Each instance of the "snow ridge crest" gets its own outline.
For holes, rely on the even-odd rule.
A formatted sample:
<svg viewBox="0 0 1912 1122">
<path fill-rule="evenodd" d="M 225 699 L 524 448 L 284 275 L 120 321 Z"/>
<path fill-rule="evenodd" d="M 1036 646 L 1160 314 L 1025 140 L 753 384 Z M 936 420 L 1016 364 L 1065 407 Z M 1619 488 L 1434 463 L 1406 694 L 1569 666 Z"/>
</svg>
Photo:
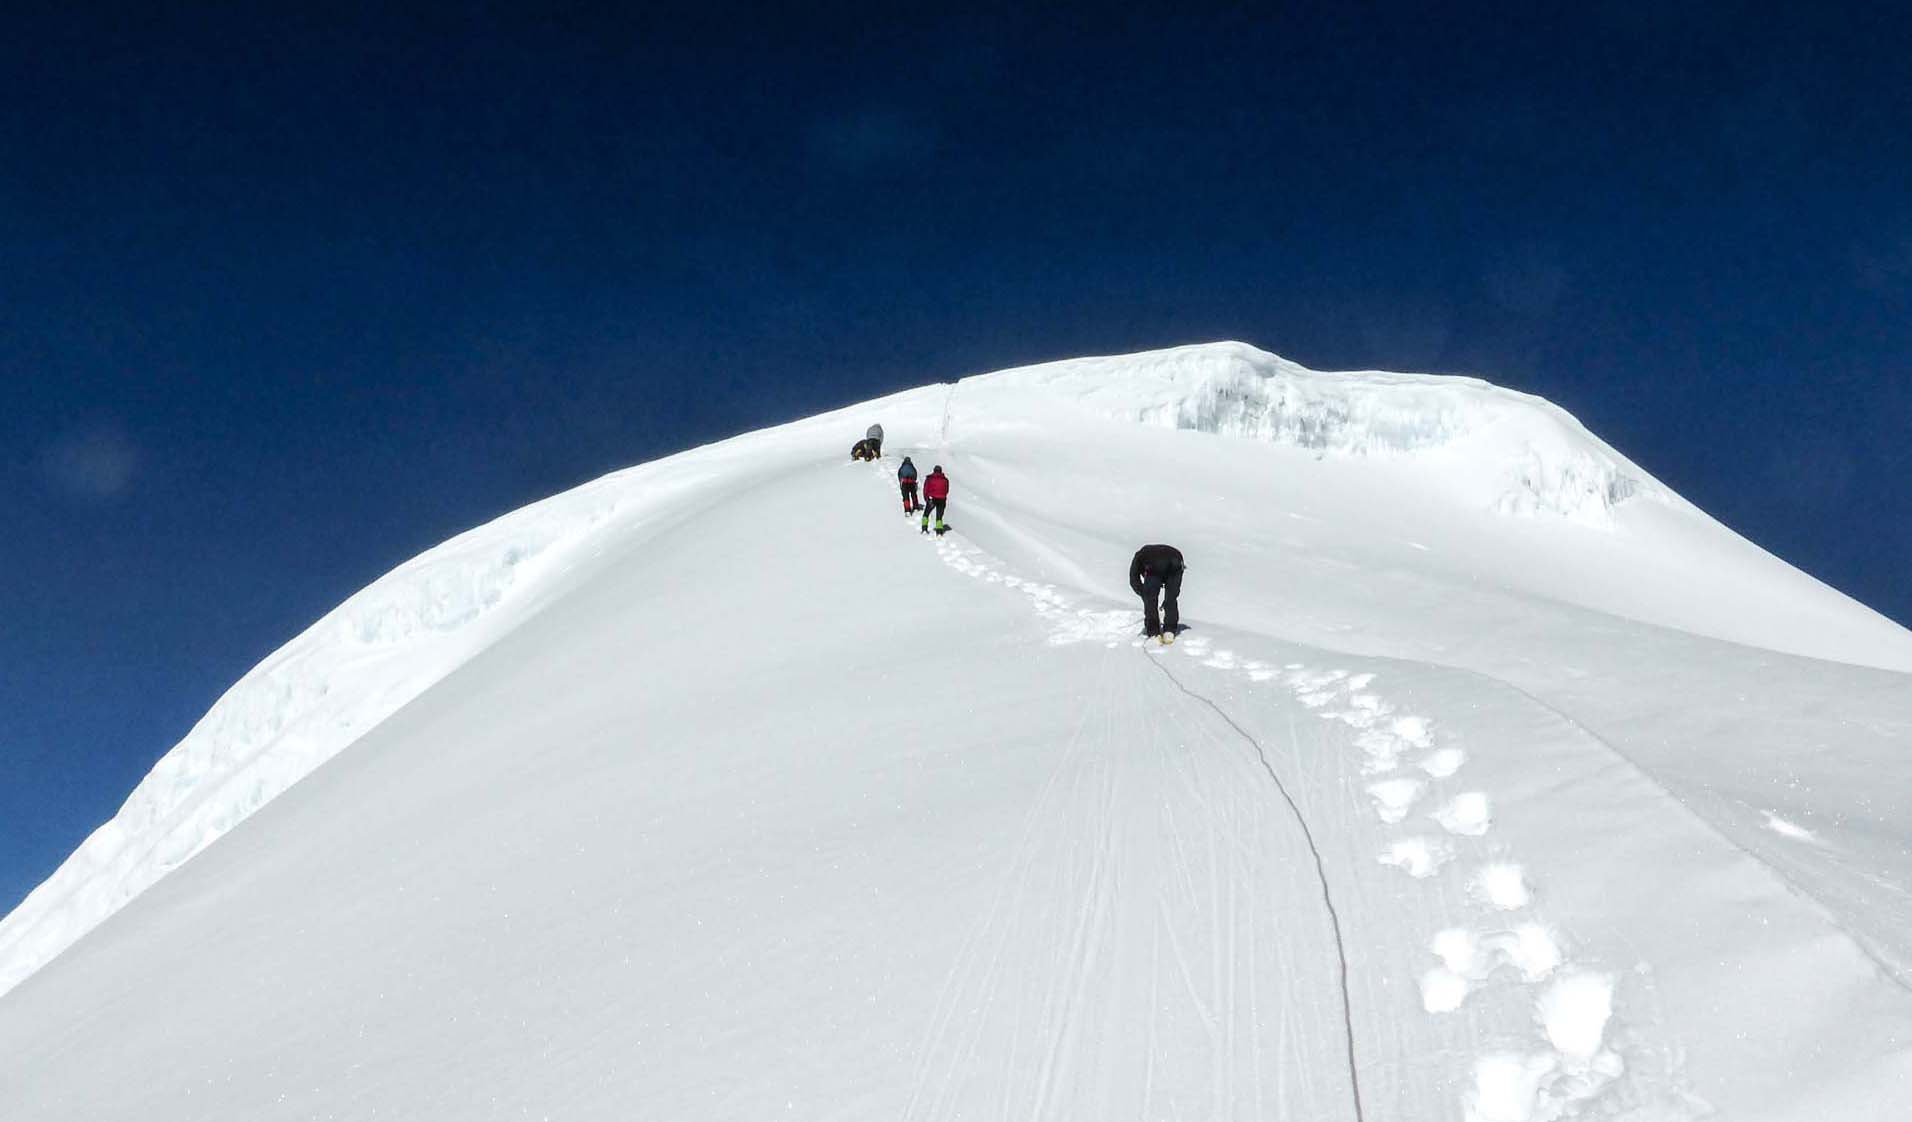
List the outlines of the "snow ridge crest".
<svg viewBox="0 0 1912 1122">
<path fill-rule="evenodd" d="M 1246 439 L 1310 452 L 1319 458 L 1422 458 L 1431 467 L 1446 467 L 1470 500 L 1498 513 L 1521 516 L 1551 515 L 1594 524 L 1607 523 L 1614 508 L 1637 497 L 1667 500 L 1671 493 L 1560 409 L 1545 400 L 1468 377 L 1371 371 L 1318 372 L 1240 342 L 1219 342 L 1120 356 L 1066 360 L 987 375 L 1055 393 L 1111 420 Z"/>
<path fill-rule="evenodd" d="M 0 995 L 9 990 L 152 884 L 178 868 L 465 660 L 506 625 L 497 609 L 538 583 L 555 556 L 609 516 L 615 505 L 606 479 L 502 517 L 415 557 L 348 599 L 244 675 L 147 774 L 112 819 L 97 828 L 55 872 L 0 921 Z"/>
</svg>

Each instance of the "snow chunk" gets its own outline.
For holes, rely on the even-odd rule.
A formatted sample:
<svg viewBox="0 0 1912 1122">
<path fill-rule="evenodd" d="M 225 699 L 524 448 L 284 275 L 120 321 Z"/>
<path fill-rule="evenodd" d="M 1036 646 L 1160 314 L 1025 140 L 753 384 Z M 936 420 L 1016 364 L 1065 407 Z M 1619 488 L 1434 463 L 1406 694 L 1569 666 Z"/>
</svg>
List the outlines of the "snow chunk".
<svg viewBox="0 0 1912 1122">
<path fill-rule="evenodd" d="M 1379 816 L 1384 823 L 1397 823 L 1404 820 L 1414 801 L 1419 798 L 1425 786 L 1422 781 L 1408 778 L 1398 778 L 1378 782 L 1368 788 L 1370 795 L 1375 799 Z"/>
<path fill-rule="evenodd" d="M 1603 1046 L 1605 1027 L 1612 1013 L 1612 993 L 1614 980 L 1611 975 L 1583 972 L 1577 972 L 1557 979 L 1540 999 L 1538 1013 L 1549 1040 L 1563 1055 L 1586 1062 L 1594 1059 Z"/>
<path fill-rule="evenodd" d="M 1528 981 L 1537 981 L 1545 978 L 1561 965 L 1563 956 L 1551 932 L 1542 924 L 1529 922 L 1518 926 L 1514 931 L 1511 943 L 1503 944 L 1505 952 Z"/>
<path fill-rule="evenodd" d="M 1453 1012 L 1463 1004 L 1469 989 L 1468 981 L 1445 968 L 1435 968 L 1424 975 L 1421 985 L 1424 1010 L 1430 1013 Z"/>
<path fill-rule="evenodd" d="M 1391 726 L 1392 732 L 1408 745 L 1418 748 L 1428 748 L 1434 743 L 1429 722 L 1424 718 L 1416 716 L 1404 716 L 1394 720 Z"/>
<path fill-rule="evenodd" d="M 1817 836 L 1812 831 L 1770 812 L 1766 812 L 1766 820 L 1764 824 L 1766 828 L 1782 836 L 1796 840 L 1807 841 L 1817 841 Z"/>
<path fill-rule="evenodd" d="M 1422 879 L 1431 876 L 1452 857 L 1452 850 L 1445 842 L 1434 839 L 1414 837 L 1393 842 L 1377 860 L 1384 865 L 1400 868 L 1416 879 Z"/>
<path fill-rule="evenodd" d="M 1450 833 L 1466 836 L 1482 836 L 1491 828 L 1491 810 L 1489 800 L 1483 792 L 1469 792 L 1458 796 L 1435 812 L 1433 816 Z"/>
<path fill-rule="evenodd" d="M 1455 774 L 1466 760 L 1466 755 L 1461 749 L 1449 747 L 1437 750 L 1421 760 L 1419 765 L 1421 769 L 1433 778 L 1446 778 Z"/>
<path fill-rule="evenodd" d="M 1519 865 L 1508 863 L 1496 863 L 1485 866 L 1476 875 L 1473 888 L 1478 898 L 1501 910 L 1515 910 L 1526 906 L 1530 900 L 1530 892 L 1525 880 L 1523 871 Z"/>
</svg>

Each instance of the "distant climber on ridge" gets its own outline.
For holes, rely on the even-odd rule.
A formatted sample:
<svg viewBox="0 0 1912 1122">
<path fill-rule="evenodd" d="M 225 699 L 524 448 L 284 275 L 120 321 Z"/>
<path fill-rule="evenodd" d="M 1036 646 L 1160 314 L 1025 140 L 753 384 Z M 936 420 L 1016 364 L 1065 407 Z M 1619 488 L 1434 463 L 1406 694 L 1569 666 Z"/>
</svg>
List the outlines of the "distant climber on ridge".
<svg viewBox="0 0 1912 1122">
<path fill-rule="evenodd" d="M 897 473 L 903 504 L 904 513 L 908 516 L 916 510 L 917 504 L 918 473 L 910 458 L 905 455 Z"/>
<path fill-rule="evenodd" d="M 867 438 L 858 441 L 852 446 L 851 454 L 852 460 L 873 461 L 879 456 L 878 446 Z"/>
<path fill-rule="evenodd" d="M 1183 555 L 1174 547 L 1163 544 L 1149 544 L 1137 551 L 1132 560 L 1129 572 L 1129 586 L 1143 601 L 1145 634 L 1164 643 L 1171 642 L 1179 626 L 1178 596 L 1185 567 Z M 1158 618 L 1158 595 L 1162 595 L 1162 607 L 1166 618 Z"/>
<path fill-rule="evenodd" d="M 880 423 L 870 425 L 866 432 L 866 440 L 871 444 L 877 456 L 881 456 L 881 448 L 884 437 L 884 431 Z"/>
<path fill-rule="evenodd" d="M 935 530 L 940 537 L 948 528 L 943 519 L 949 490 L 949 481 L 940 465 L 936 465 L 923 483 L 922 526 L 921 533 L 930 532 L 930 518 L 933 511 L 935 518 Z"/>
</svg>

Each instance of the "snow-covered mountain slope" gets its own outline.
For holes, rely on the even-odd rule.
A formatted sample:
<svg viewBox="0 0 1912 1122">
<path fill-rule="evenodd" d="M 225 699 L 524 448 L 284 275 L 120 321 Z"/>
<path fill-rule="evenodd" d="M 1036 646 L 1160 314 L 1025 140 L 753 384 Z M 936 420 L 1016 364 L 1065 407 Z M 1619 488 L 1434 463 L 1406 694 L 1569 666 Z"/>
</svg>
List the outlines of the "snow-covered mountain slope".
<svg viewBox="0 0 1912 1122">
<path fill-rule="evenodd" d="M 56 877 L 1 925 L 0 1118 L 829 1118 L 1898 1119 L 1912 1111 L 1912 811 L 1901 797 L 1912 739 L 1912 635 L 1735 537 L 1546 403 L 1463 378 L 1313 373 L 1237 344 L 1030 367 L 906 393 L 621 472 L 463 535 L 373 584 L 245 678 Z M 1173 541 L 1189 556 L 1181 643 L 1141 648 L 1125 563 L 1144 541 Z M 901 452 L 952 474 L 951 537 L 926 539 L 900 517 L 890 478 Z M 879 419 L 890 433 L 883 464 L 842 463 L 849 442 Z"/>
</svg>

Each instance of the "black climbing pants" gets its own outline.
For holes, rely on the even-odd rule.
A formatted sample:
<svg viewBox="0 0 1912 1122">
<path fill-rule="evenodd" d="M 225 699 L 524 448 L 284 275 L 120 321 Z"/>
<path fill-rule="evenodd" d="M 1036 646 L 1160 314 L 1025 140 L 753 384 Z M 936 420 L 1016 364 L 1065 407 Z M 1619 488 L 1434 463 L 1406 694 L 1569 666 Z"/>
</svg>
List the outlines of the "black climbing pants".
<svg viewBox="0 0 1912 1122">
<path fill-rule="evenodd" d="M 913 480 L 901 481 L 900 485 L 905 513 L 913 513 L 917 506 L 917 481 Z"/>
<path fill-rule="evenodd" d="M 1178 597 L 1183 573 L 1179 569 L 1165 575 L 1150 571 L 1143 575 L 1141 597 L 1143 602 L 1145 631 L 1148 636 L 1157 636 L 1165 629 L 1172 633 L 1179 627 Z M 1160 597 L 1162 615 L 1158 617 L 1158 597 Z"/>
<path fill-rule="evenodd" d="M 922 523 L 924 527 L 929 527 L 931 515 L 934 514 L 936 526 L 940 528 L 944 525 L 944 514 L 947 498 L 928 498 L 923 501 L 921 508 L 923 512 Z"/>
</svg>

